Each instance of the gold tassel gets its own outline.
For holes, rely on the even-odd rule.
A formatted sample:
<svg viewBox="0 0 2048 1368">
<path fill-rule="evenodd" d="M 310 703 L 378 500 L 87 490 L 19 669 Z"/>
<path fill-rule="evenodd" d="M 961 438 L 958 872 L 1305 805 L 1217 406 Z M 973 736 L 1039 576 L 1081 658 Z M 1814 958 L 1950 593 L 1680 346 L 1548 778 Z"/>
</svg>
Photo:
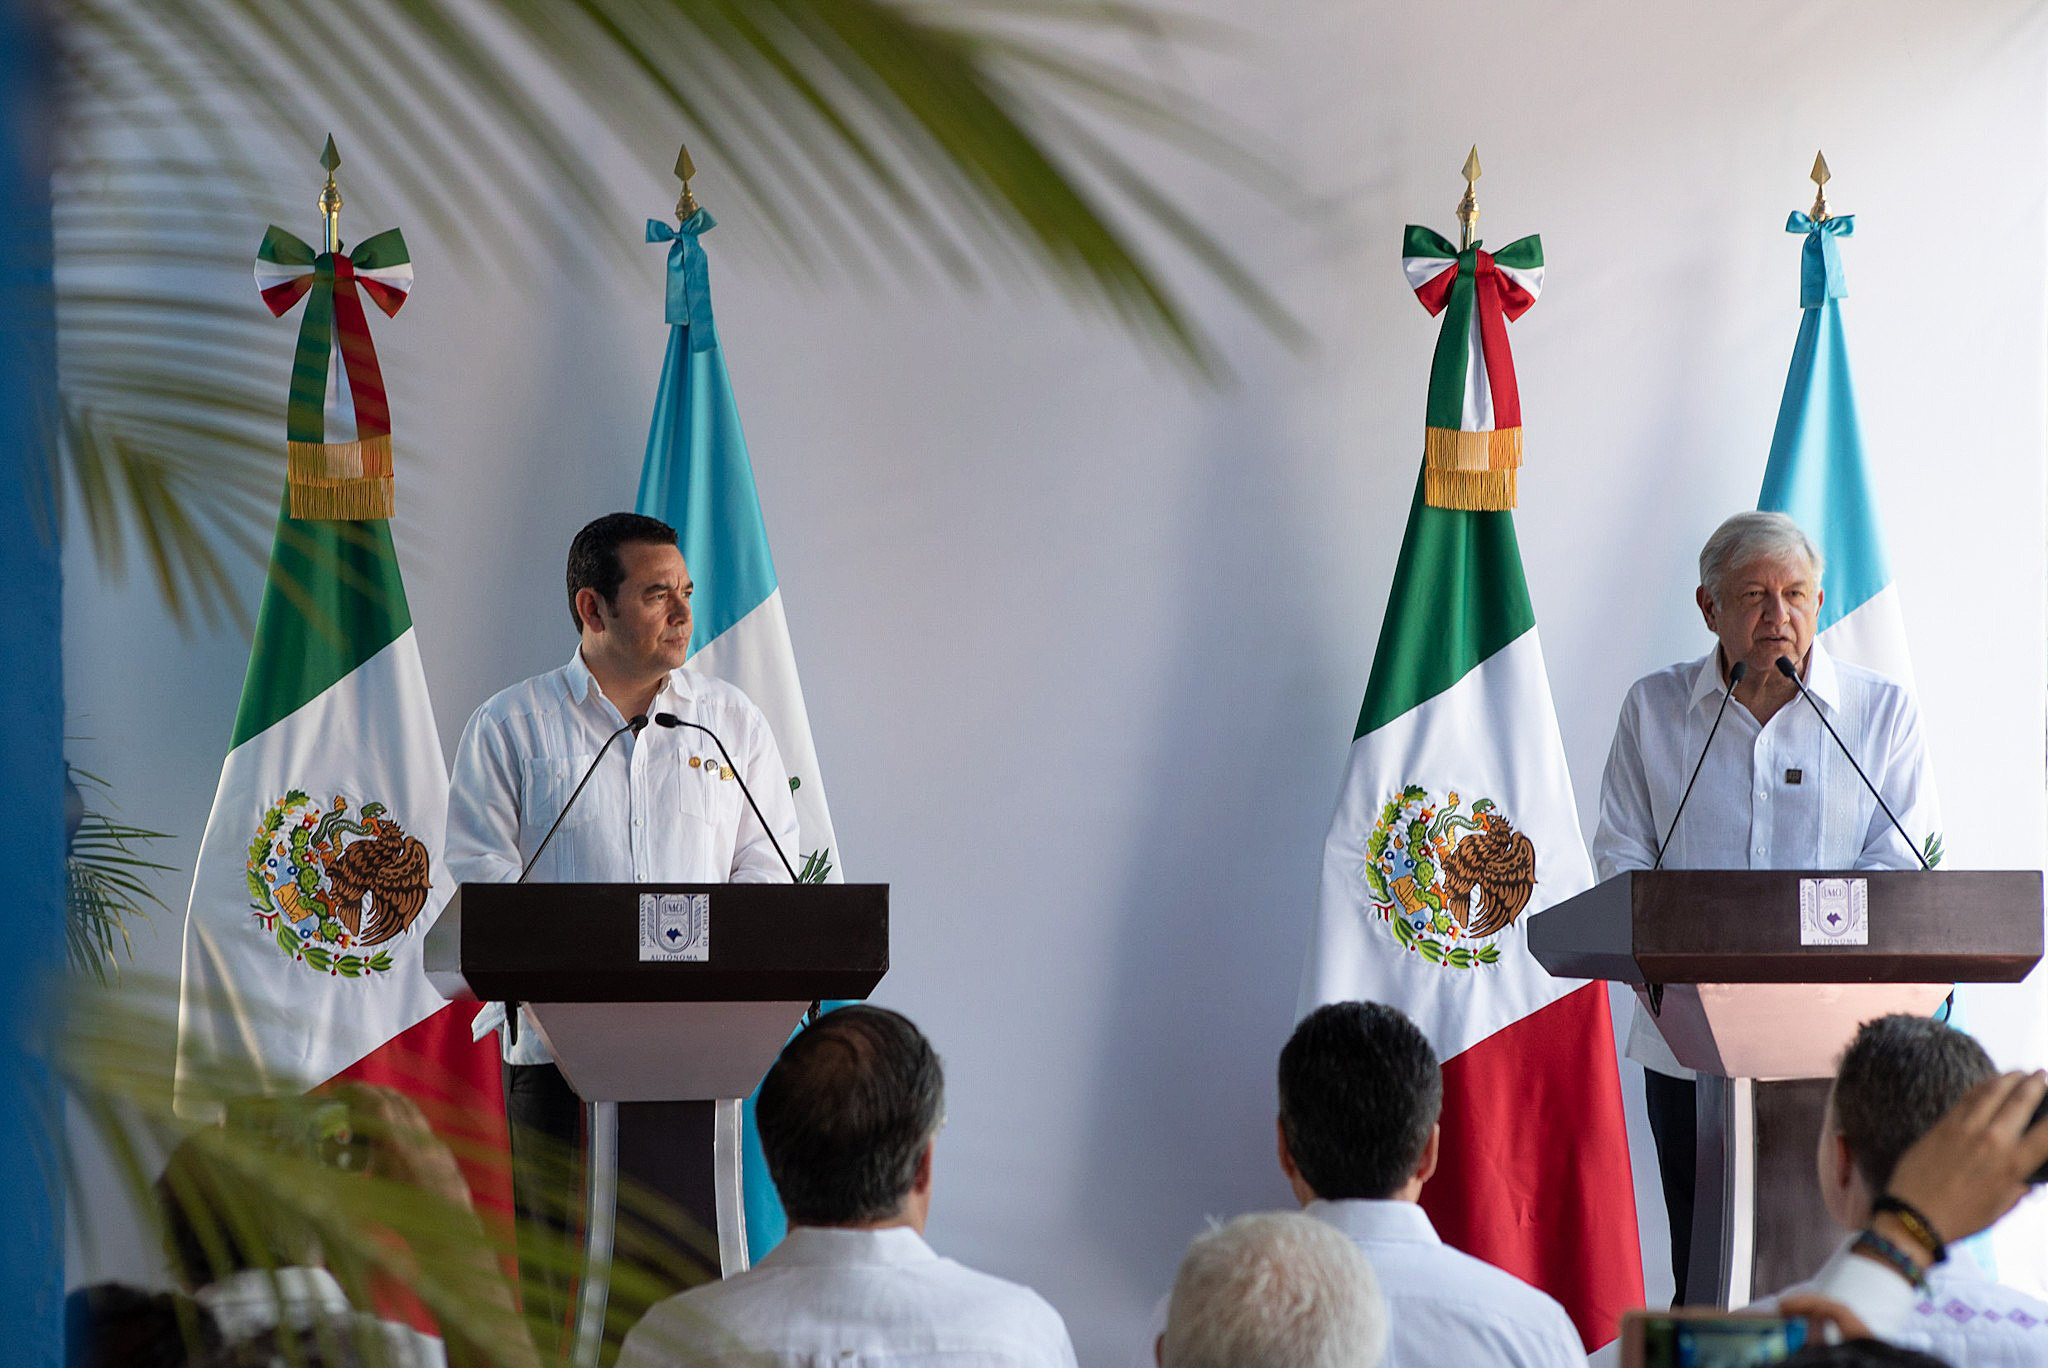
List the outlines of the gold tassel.
<svg viewBox="0 0 2048 1368">
<path fill-rule="evenodd" d="M 288 442 L 288 481 L 291 497 L 291 516 L 298 519 L 355 521 L 391 518 L 395 510 L 395 487 L 391 436 L 387 434 L 364 440 L 336 443 Z"/>
<path fill-rule="evenodd" d="M 1522 463 L 1522 429 L 1518 426 L 1513 428 L 1474 431 L 1427 427 L 1425 441 L 1425 459 L 1430 468 L 1452 470 L 1497 470 L 1518 468 Z"/>
<path fill-rule="evenodd" d="M 1432 467 L 1425 470 L 1424 500 L 1428 506 L 1463 511 L 1502 511 L 1516 507 L 1518 474 L 1514 469 L 1486 470 L 1445 470 Z"/>
</svg>

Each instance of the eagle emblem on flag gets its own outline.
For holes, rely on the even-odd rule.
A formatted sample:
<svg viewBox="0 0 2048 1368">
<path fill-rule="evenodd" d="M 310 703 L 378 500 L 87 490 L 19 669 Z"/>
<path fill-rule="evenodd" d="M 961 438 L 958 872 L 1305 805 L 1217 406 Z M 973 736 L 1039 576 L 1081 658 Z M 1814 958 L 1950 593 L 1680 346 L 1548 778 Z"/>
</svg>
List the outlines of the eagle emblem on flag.
<svg viewBox="0 0 2048 1368">
<path fill-rule="evenodd" d="M 1381 921 L 1401 948 L 1444 967 L 1466 969 L 1499 961 L 1497 936 L 1516 921 L 1529 902 L 1536 882 L 1534 844 L 1491 799 L 1481 798 L 1463 810 L 1461 796 L 1452 789 L 1440 803 L 1427 788 L 1409 783 L 1385 802 L 1365 844 L 1364 877 L 1371 895 L 1367 914 Z"/>
<path fill-rule="evenodd" d="M 245 876 L 254 920 L 288 958 L 331 977 L 357 978 L 386 972 L 393 966 L 389 952 L 378 948 L 408 930 L 426 904 L 431 882 L 431 860 L 424 844 L 404 830 L 381 802 L 371 801 L 353 809 L 347 794 L 336 794 L 324 806 L 302 789 L 291 789 L 266 809 L 248 848 Z"/>
</svg>

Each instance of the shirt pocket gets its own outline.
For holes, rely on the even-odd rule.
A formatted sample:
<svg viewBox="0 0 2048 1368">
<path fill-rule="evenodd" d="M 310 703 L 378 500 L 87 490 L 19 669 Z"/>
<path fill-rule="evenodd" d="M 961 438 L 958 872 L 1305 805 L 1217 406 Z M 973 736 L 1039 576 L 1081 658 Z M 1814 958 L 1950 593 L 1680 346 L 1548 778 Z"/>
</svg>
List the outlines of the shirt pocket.
<svg viewBox="0 0 2048 1368">
<path fill-rule="evenodd" d="M 522 762 L 522 821 L 529 831 L 543 834 L 560 818 L 560 831 L 566 834 L 598 819 L 610 803 L 603 784 L 596 776 L 571 807 L 569 801 L 596 756 L 592 755 L 529 757 Z"/>
<path fill-rule="evenodd" d="M 733 832 L 737 830 L 739 815 L 745 804 L 738 777 L 725 778 L 733 772 L 725 766 L 715 747 L 707 746 L 704 751 L 687 753 L 678 759 L 678 813 L 685 819 L 699 823 L 713 831 Z"/>
</svg>

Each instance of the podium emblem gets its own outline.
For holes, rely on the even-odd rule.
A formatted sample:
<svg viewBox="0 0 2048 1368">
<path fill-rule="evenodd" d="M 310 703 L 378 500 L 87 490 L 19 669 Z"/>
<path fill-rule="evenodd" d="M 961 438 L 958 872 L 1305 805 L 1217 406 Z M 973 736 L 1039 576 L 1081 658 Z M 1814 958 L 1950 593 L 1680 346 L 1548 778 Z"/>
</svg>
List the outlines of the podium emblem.
<svg viewBox="0 0 2048 1368">
<path fill-rule="evenodd" d="M 389 972 L 394 961 L 382 946 L 408 930 L 425 905 L 430 887 L 430 857 L 424 844 L 407 833 L 381 802 L 369 801 L 354 809 L 347 794 L 336 794 L 324 803 L 294 788 L 266 808 L 246 853 L 245 876 L 254 919 L 286 957 L 328 977 L 359 978 Z"/>
<path fill-rule="evenodd" d="M 1440 802 L 1426 788 L 1410 784 L 1386 801 L 1367 840 L 1363 868 L 1372 910 L 1400 947 L 1440 966 L 1465 970 L 1499 961 L 1498 938 L 1525 910 L 1535 885 L 1536 849 L 1492 799 L 1482 798 L 1463 809 L 1461 796 L 1453 789 Z"/>
<path fill-rule="evenodd" d="M 709 894 L 643 893 L 640 897 L 640 962 L 709 962 Z"/>
<path fill-rule="evenodd" d="M 1868 945 L 1868 883 L 1862 878 L 1809 878 L 1799 880 L 1801 946 L 1828 945 Z"/>
</svg>

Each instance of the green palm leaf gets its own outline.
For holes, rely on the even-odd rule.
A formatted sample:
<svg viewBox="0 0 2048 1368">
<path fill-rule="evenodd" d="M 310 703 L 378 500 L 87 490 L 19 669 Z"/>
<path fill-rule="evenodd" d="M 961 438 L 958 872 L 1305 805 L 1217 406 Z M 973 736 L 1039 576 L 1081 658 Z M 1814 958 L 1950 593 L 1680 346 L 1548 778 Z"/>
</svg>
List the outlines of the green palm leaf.
<svg viewBox="0 0 2048 1368">
<path fill-rule="evenodd" d="M 600 244 L 626 262 L 638 235 L 622 230 L 663 193 L 654 175 L 680 137 L 694 146 L 722 214 L 749 227 L 729 249 L 760 254 L 799 277 L 983 283 L 1033 276 L 1116 318 L 1138 338 L 1208 378 L 1221 374 L 1217 349 L 1139 240 L 1163 241 L 1277 335 L 1298 342 L 1297 325 L 1200 218 L 1165 195 L 1129 152 L 1130 134 L 1168 145 L 1277 196 L 1290 193 L 1265 158 L 1200 104 L 1151 75 L 1089 57 L 1074 46 L 1112 32 L 1154 51 L 1231 36 L 1146 6 L 1085 0 L 1021 0 L 937 9 L 900 0 L 508 0 L 482 9 L 421 0 L 287 6 L 244 0 L 72 0 L 61 67 L 71 89 L 55 177 L 64 485 L 104 566 L 117 577 L 138 557 L 175 620 L 249 620 L 229 558 L 263 559 L 276 492 L 284 343 L 248 290 L 249 247 L 262 221 L 307 218 L 309 192 L 278 199 L 279 167 L 307 162 L 331 126 L 342 134 L 352 223 L 416 215 L 470 253 L 454 264 L 482 279 L 520 273 L 566 244 Z M 620 188 L 599 172 L 606 159 L 564 132 L 567 115 L 605 130 L 622 160 L 650 168 L 647 182 Z"/>
</svg>

